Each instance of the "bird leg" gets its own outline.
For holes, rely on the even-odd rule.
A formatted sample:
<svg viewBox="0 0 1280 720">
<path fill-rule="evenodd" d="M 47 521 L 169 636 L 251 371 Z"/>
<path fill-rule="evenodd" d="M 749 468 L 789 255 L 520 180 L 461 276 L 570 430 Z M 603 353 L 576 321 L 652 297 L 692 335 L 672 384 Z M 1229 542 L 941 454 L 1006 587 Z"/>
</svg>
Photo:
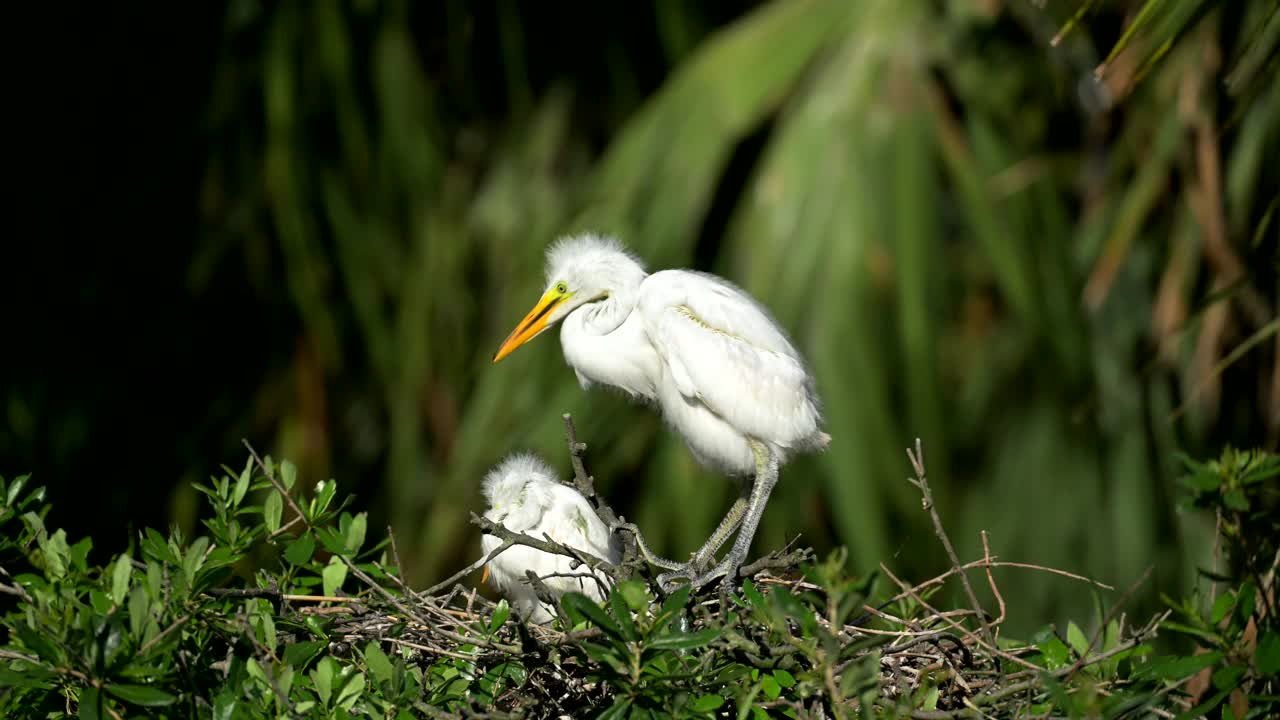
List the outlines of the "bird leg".
<svg viewBox="0 0 1280 720">
<path fill-rule="evenodd" d="M 779 475 L 778 459 L 775 453 L 761 443 L 752 441 L 757 467 L 757 475 L 751 489 L 750 497 L 741 524 L 740 530 L 730 551 L 722 561 L 714 568 L 692 582 L 702 585 L 719 576 L 724 576 L 723 584 L 731 589 L 735 583 L 738 569 L 745 560 L 767 503 Z"/>
<path fill-rule="evenodd" d="M 704 568 L 732 533 L 739 527 L 748 504 L 748 492 L 745 487 L 743 493 L 735 501 L 717 529 L 698 551 L 693 555 L 690 564 L 699 571 Z"/>
<path fill-rule="evenodd" d="M 754 439 L 751 443 L 755 457 L 757 473 L 747 498 L 739 498 L 717 530 L 690 563 L 659 575 L 657 579 L 660 586 L 668 588 L 675 579 L 687 578 L 695 589 L 723 575 L 728 586 L 736 579 L 737 570 L 747 556 L 752 541 L 770 494 L 778 478 L 778 464 L 776 455 L 766 446 Z M 728 537 L 737 526 L 739 533 L 729 554 L 712 569 L 704 572 L 702 565 Z"/>
</svg>

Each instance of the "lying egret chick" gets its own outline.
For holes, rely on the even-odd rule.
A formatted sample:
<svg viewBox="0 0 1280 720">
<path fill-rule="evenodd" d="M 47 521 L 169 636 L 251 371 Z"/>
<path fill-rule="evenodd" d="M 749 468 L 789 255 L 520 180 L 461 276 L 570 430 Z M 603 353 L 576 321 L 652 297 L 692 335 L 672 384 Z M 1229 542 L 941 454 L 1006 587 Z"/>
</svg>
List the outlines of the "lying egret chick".
<svg viewBox="0 0 1280 720">
<path fill-rule="evenodd" d="M 649 274 L 641 262 L 615 239 L 590 234 L 560 239 L 547 250 L 547 287 L 541 298 L 495 353 L 495 363 L 561 320 L 561 341 L 564 357 L 585 389 L 595 382 L 619 388 L 634 398 L 658 405 L 664 417 L 703 465 L 746 479 L 742 492 L 710 539 L 684 564 L 657 557 L 641 542 L 640 547 L 649 561 L 670 571 L 658 577 L 668 589 L 676 579 L 687 578 L 696 588 L 719 576 L 731 585 L 749 548 L 781 466 L 793 453 L 825 449 L 831 437 L 821 429 L 822 419 L 813 378 L 795 347 L 769 313 L 744 291 L 716 275 L 687 270 L 664 270 Z M 723 561 L 708 568 L 720 546 L 737 530 L 739 535 Z"/>
<path fill-rule="evenodd" d="M 589 503 L 578 491 L 559 482 L 555 473 L 543 460 L 531 454 L 519 453 L 510 456 L 489 472 L 483 482 L 483 492 L 490 506 L 484 517 L 509 529 L 543 541 L 546 536 L 560 544 L 587 552 L 615 564 L 621 563 L 621 548 Z M 574 568 L 575 561 L 570 558 L 515 544 L 491 560 L 485 567 L 484 577 L 506 598 L 516 612 L 529 623 L 548 623 L 555 617 L 555 609 L 540 601 L 525 577 L 526 570 L 533 570 L 557 597 L 569 591 L 580 592 L 598 601 L 604 600 L 609 582 L 609 577 L 582 564 Z M 485 557 L 503 542 L 497 537 L 485 533 L 480 540 Z"/>
</svg>

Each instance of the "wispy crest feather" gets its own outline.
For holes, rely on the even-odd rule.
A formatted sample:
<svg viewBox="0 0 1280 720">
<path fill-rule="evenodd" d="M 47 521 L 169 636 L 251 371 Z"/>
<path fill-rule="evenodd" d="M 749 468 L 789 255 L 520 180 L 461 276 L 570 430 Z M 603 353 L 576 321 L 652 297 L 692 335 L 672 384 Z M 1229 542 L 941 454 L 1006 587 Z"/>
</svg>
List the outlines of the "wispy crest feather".
<svg viewBox="0 0 1280 720">
<path fill-rule="evenodd" d="M 624 255 L 643 270 L 644 266 L 643 260 L 629 249 L 618 239 L 614 237 L 595 233 L 583 233 L 560 238 L 552 242 L 546 250 L 546 280 L 548 284 L 562 279 L 566 269 L 570 267 L 588 269 L 594 266 L 611 264 L 617 261 L 618 254 Z"/>
</svg>

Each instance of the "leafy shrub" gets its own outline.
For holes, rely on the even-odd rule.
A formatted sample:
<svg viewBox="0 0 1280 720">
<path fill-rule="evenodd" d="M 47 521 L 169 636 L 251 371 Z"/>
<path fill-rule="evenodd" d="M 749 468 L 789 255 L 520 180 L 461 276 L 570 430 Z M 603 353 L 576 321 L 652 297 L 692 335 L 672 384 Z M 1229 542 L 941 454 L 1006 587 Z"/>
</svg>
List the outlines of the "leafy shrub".
<svg viewBox="0 0 1280 720">
<path fill-rule="evenodd" d="M 243 470 L 197 486 L 208 501 L 203 533 L 192 538 L 145 529 L 128 550 L 99 566 L 88 562 L 93 543 L 47 527 L 46 490 L 31 487 L 29 475 L 0 483 L 0 590 L 9 602 L 0 621 L 9 634 L 0 652 L 0 713 L 5 717 L 195 717 L 221 720 L 264 717 L 750 717 L 1010 717 L 1018 715 L 1117 717 L 1160 711 L 1196 716 L 1220 709 L 1224 718 L 1274 715 L 1280 648 L 1275 621 L 1276 498 L 1280 459 L 1231 450 L 1215 461 L 1189 463 L 1187 509 L 1219 515 L 1225 568 L 1208 576 L 1223 589 L 1211 599 L 1194 594 L 1144 626 L 1130 627 L 1111 610 L 1090 634 L 1073 622 L 1062 635 L 1048 627 L 1025 641 L 1000 636 L 1001 619 L 966 608 L 937 610 L 932 603 L 953 572 L 899 591 L 876 609 L 868 606 L 875 578 L 848 578 L 843 550 L 817 562 L 755 573 L 741 583 L 739 596 L 719 597 L 714 588 L 661 595 L 643 572 L 620 582 L 601 605 L 577 593 L 562 597 L 558 624 L 527 627 L 514 619 L 505 601 L 492 603 L 461 584 L 415 592 L 400 581 L 391 537 L 369 545 L 364 515 L 347 512 L 331 479 L 305 491 L 291 463 L 250 458 Z M 1162 629 L 1193 637 L 1199 646 L 1190 655 L 1154 655 L 1151 639 Z M 968 568 L 998 566 L 989 556 Z"/>
</svg>

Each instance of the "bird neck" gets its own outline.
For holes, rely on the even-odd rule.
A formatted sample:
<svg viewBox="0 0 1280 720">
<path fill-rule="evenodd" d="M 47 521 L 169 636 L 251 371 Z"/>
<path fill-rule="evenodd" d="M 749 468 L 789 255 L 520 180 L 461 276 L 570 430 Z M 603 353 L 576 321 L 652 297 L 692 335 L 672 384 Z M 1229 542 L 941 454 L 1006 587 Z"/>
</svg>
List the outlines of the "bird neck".
<svg viewBox="0 0 1280 720">
<path fill-rule="evenodd" d="M 576 325 L 576 329 L 584 334 L 595 335 L 604 335 L 612 332 L 621 326 L 634 309 L 638 301 L 638 284 L 634 287 L 624 287 L 611 291 L 604 299 L 584 305 L 573 312 L 566 319 L 566 325 L 572 322 Z"/>
<path fill-rule="evenodd" d="M 602 383 L 619 388 L 634 396 L 652 398 L 657 394 L 652 379 L 659 374 L 659 361 L 651 343 L 644 338 L 642 324 L 636 320 L 627 321 L 638 304 L 639 284 L 635 287 L 613 292 L 606 299 L 580 307 L 568 316 L 562 325 L 561 338 L 565 359 L 575 371 L 584 388 L 593 383 Z"/>
</svg>

